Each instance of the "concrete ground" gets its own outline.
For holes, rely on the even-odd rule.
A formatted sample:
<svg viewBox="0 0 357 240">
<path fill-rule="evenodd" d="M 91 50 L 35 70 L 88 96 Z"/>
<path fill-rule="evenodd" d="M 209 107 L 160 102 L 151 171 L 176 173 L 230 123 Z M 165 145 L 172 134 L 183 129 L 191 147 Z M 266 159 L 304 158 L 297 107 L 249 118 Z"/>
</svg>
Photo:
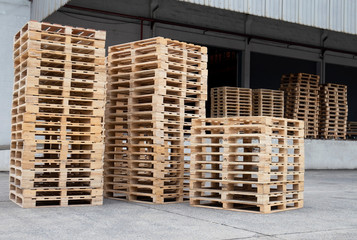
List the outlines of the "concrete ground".
<svg viewBox="0 0 357 240">
<path fill-rule="evenodd" d="M 269 239 L 357 239 L 357 170 L 321 171 L 307 171 L 305 179 L 305 207 L 302 209 L 270 214 L 266 215 L 191 207 L 186 203 L 181 204 L 155 205 L 142 204 L 111 200 L 105 200 L 104 205 L 97 207 L 44 208 L 32 209 L 23 209 L 8 200 L 8 173 L 0 172 L 0 239 L 10 240 L 15 239 L 27 240 L 36 239 L 102 239 L 146 239 L 186 239 L 203 240 L 214 239 L 256 239 L 260 240 Z"/>
</svg>

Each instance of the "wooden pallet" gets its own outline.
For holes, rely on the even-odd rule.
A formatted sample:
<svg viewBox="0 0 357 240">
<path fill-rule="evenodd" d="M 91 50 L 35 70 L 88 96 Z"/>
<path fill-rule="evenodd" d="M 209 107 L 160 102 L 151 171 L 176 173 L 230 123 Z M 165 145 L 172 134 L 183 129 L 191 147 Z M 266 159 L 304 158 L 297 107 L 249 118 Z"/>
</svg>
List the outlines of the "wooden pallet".
<svg viewBox="0 0 357 240">
<path fill-rule="evenodd" d="M 347 127 L 348 108 L 347 97 L 347 85 L 333 84 L 329 83 L 320 86 L 320 97 L 319 134 L 319 138 L 330 139 L 346 139 Z"/>
<path fill-rule="evenodd" d="M 356 139 L 357 137 L 357 122 L 347 122 L 347 137 L 351 139 Z"/>
<path fill-rule="evenodd" d="M 252 90 L 247 88 L 227 87 L 220 87 L 216 88 L 211 88 L 211 117 L 218 117 L 239 116 L 251 116 L 253 107 L 252 106 Z"/>
<path fill-rule="evenodd" d="M 14 37 L 15 43 L 24 36 L 26 36 L 27 31 L 34 31 L 38 32 L 42 34 L 53 34 L 55 35 L 77 37 L 85 39 L 93 39 L 105 41 L 106 37 L 106 33 L 105 31 L 90 29 L 83 28 L 70 26 L 66 26 L 44 22 L 29 21 Z"/>
<path fill-rule="evenodd" d="M 279 90 L 261 89 L 253 89 L 253 115 L 256 116 L 264 116 L 279 117 L 283 117 L 284 115 L 284 92 Z"/>
<path fill-rule="evenodd" d="M 191 147 L 192 151 L 190 189 L 190 202 L 192 206 L 207 207 L 238 211 L 265 213 L 301 208 L 303 204 L 304 170 L 304 121 L 267 117 L 232 117 L 230 118 L 214 118 L 193 120 Z"/>
<path fill-rule="evenodd" d="M 319 83 L 320 77 L 317 75 L 302 73 L 298 73 L 296 74 L 291 74 L 283 75 L 281 79 L 281 83 L 280 90 L 284 91 L 284 104 L 285 112 L 284 114 L 285 118 L 302 120 L 305 121 L 305 138 L 318 138 L 318 128 L 319 120 L 318 122 L 319 110 Z"/>
<path fill-rule="evenodd" d="M 103 193 L 103 121 L 105 101 L 105 84 L 106 75 L 104 53 L 105 55 L 105 32 L 46 23 L 41 23 L 30 21 L 15 35 L 14 46 L 14 86 L 12 110 L 12 133 L 10 164 L 10 199 L 22 207 L 89 205 L 102 205 Z"/>
<path fill-rule="evenodd" d="M 28 189 L 24 189 L 18 188 L 14 185 L 10 185 L 10 199 L 14 202 L 20 206 L 24 208 L 43 207 L 57 207 L 80 206 L 94 206 L 103 204 L 103 189 L 73 188 L 60 188 L 34 189 L 36 190 Z"/>
<path fill-rule="evenodd" d="M 183 57 L 189 62 L 194 61 L 202 62 L 204 66 L 205 70 L 208 59 L 207 54 L 207 48 L 201 46 L 178 41 L 166 38 L 160 37 L 153 38 L 137 41 L 129 43 L 116 45 L 110 47 L 109 52 L 108 58 L 109 62 L 112 62 L 111 55 L 116 59 L 117 58 L 121 61 L 127 60 L 126 57 L 134 55 L 139 56 L 141 61 L 146 62 L 144 54 L 145 55 L 155 54 L 160 53 L 160 58 L 167 54 L 172 54 L 178 58 Z M 192 64 L 186 64 L 190 66 Z"/>
<path fill-rule="evenodd" d="M 162 203 L 181 202 L 188 197 L 188 188 L 189 158 L 185 144 L 190 134 L 191 120 L 205 116 L 205 101 L 207 97 L 207 48 L 160 37 L 149 39 L 109 47 L 108 64 L 108 87 L 106 119 L 106 143 L 105 166 L 105 196 L 114 199 L 152 203 Z"/>
</svg>

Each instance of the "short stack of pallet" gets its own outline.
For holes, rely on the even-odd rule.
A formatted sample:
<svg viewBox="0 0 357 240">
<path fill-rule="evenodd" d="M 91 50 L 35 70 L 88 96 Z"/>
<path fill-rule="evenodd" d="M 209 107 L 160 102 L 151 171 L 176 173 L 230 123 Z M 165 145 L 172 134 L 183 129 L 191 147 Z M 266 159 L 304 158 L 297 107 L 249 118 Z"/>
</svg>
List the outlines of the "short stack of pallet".
<svg viewBox="0 0 357 240">
<path fill-rule="evenodd" d="M 320 86 L 320 98 L 319 133 L 319 137 L 326 139 L 346 139 L 346 135 L 348 112 L 347 89 L 346 85 L 328 83 Z"/>
<path fill-rule="evenodd" d="M 357 122 L 347 122 L 347 137 L 351 139 L 356 139 L 357 137 Z"/>
<path fill-rule="evenodd" d="M 192 148 L 190 198 L 190 202 L 193 206 L 266 213 L 289 210 L 303 207 L 304 171 L 304 121 L 267 117 L 233 117 L 231 118 L 221 118 L 199 119 L 193 121 L 191 141 Z"/>
<path fill-rule="evenodd" d="M 153 203 L 160 203 L 181 202 L 188 194 L 188 175 L 188 162 L 189 153 L 185 152 L 185 135 L 190 133 L 191 119 L 205 117 L 205 101 L 207 97 L 207 48 L 163 38 L 158 37 L 110 47 L 108 59 L 109 70 L 106 121 L 107 134 L 106 139 L 105 170 L 105 195 L 110 198 Z"/>
<path fill-rule="evenodd" d="M 31 21 L 27 24 L 16 34 L 14 42 L 14 64 L 15 72 L 12 117 L 12 130 L 10 176 L 10 199 L 22 207 L 93 205 L 101 205 L 103 200 L 103 122 L 105 99 L 105 82 L 106 78 L 105 61 L 105 32 L 87 29 Z"/>
<path fill-rule="evenodd" d="M 252 116 L 252 89 L 247 88 L 229 87 L 219 87 L 211 89 L 211 117 L 220 117 L 241 116 Z"/>
<path fill-rule="evenodd" d="M 281 85 L 280 90 L 284 90 L 285 114 L 285 118 L 301 120 L 305 121 L 305 138 L 317 138 L 318 134 L 318 127 L 319 119 L 318 121 L 319 111 L 319 83 L 320 77 L 317 75 L 301 73 L 295 74 L 283 75 L 281 81 Z"/>
<path fill-rule="evenodd" d="M 280 118 L 284 117 L 284 92 L 279 90 L 263 89 L 253 89 L 253 116 L 261 116 L 280 117 Z"/>
</svg>

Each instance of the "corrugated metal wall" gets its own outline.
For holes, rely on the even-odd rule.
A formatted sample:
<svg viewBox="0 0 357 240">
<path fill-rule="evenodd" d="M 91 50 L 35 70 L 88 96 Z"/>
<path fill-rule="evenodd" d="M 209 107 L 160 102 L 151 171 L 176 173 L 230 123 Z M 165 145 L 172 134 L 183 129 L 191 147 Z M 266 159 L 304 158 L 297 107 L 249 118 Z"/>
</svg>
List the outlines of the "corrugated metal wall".
<svg viewBox="0 0 357 240">
<path fill-rule="evenodd" d="M 64 5 L 71 0 L 33 0 L 31 8 L 31 20 L 41 21 L 51 14 Z"/>
<path fill-rule="evenodd" d="M 354 34 L 357 34 L 357 0 L 178 0 L 181 1 L 204 5 L 239 12 L 291 22 L 330 30 Z"/>
<path fill-rule="evenodd" d="M 178 0 L 180 1 L 193 3 L 234 11 L 244 13 L 286 21 L 330 30 L 354 34 L 357 34 L 357 0 Z M 33 0 L 31 11 L 31 19 L 41 21 L 58 9 L 70 1 L 71 0 Z"/>
</svg>

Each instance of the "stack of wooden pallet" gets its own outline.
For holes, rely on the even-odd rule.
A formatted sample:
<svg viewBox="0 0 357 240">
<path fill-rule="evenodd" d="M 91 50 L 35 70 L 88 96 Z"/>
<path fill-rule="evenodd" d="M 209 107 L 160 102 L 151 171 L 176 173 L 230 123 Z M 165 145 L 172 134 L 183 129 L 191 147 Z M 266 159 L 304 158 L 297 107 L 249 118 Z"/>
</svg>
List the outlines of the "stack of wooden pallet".
<svg viewBox="0 0 357 240">
<path fill-rule="evenodd" d="M 352 138 L 350 139 L 357 138 L 357 122 L 347 122 L 347 137 Z"/>
<path fill-rule="evenodd" d="M 327 139 L 346 139 L 346 133 L 348 112 L 347 93 L 347 85 L 333 84 L 329 83 L 320 86 L 320 98 L 319 133 L 319 137 Z"/>
<path fill-rule="evenodd" d="M 197 119 L 193 121 L 191 141 L 192 146 L 190 202 L 194 206 L 216 208 L 241 211 L 253 211 L 263 213 L 268 213 L 299 208 L 303 207 L 304 169 L 304 121 L 267 117 L 234 117 L 228 118 Z"/>
<path fill-rule="evenodd" d="M 252 106 L 252 89 L 247 88 L 227 87 L 220 87 L 216 88 L 211 88 L 211 117 L 220 117 L 241 116 L 251 116 L 253 107 Z"/>
<path fill-rule="evenodd" d="M 280 117 L 284 117 L 284 92 L 279 90 L 261 89 L 253 89 L 253 116 L 263 116 Z"/>
<path fill-rule="evenodd" d="M 184 192 L 185 185 L 184 180 L 188 181 L 188 162 L 189 153 L 185 152 L 185 135 L 190 134 L 191 119 L 205 117 L 205 105 L 207 86 L 207 48 L 163 38 L 158 37 L 110 47 L 108 59 L 109 69 L 106 123 L 105 186 L 105 195 L 110 198 L 157 203 L 181 202 L 188 193 Z"/>
<path fill-rule="evenodd" d="M 101 205 L 103 198 L 103 164 L 102 157 L 104 148 L 103 141 L 103 125 L 106 70 L 105 69 L 105 32 L 31 21 L 27 24 L 16 34 L 14 44 L 14 62 L 15 72 L 12 117 L 12 129 L 10 179 L 10 199 L 22 207 L 89 205 Z"/>
<path fill-rule="evenodd" d="M 320 77 L 316 75 L 301 73 L 295 74 L 283 75 L 281 81 L 281 85 L 280 90 L 284 90 L 285 113 L 285 117 L 291 119 L 296 119 L 305 121 L 305 138 L 317 138 L 318 134 L 318 130 L 319 100 L 319 81 Z"/>
</svg>

